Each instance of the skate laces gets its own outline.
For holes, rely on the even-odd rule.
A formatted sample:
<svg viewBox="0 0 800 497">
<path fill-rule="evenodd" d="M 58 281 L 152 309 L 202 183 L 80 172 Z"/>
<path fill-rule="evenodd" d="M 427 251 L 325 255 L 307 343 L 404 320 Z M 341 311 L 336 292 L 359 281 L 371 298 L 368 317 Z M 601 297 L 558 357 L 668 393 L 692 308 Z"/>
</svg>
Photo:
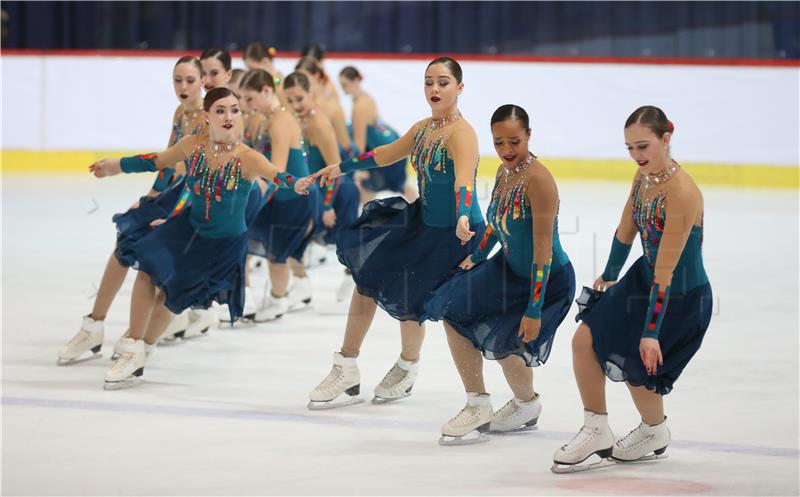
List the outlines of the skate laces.
<svg viewBox="0 0 800 497">
<path fill-rule="evenodd" d="M 380 383 L 380 386 L 388 390 L 392 391 L 397 390 L 401 386 L 401 382 L 408 376 L 408 372 L 399 366 L 400 365 L 395 364 L 385 376 Z"/>
<path fill-rule="evenodd" d="M 584 425 L 570 442 L 562 446 L 561 449 L 565 452 L 574 452 L 582 449 L 595 438 L 595 436 L 599 429 Z"/>
<path fill-rule="evenodd" d="M 516 402 L 512 399 L 508 402 L 500 409 L 493 415 L 496 420 L 505 420 L 517 415 L 520 409 Z"/>
<path fill-rule="evenodd" d="M 479 406 L 474 406 L 466 405 L 459 413 L 448 422 L 449 425 L 454 426 L 467 426 L 473 423 L 478 419 L 480 410 Z"/>
<path fill-rule="evenodd" d="M 344 374 L 342 366 L 338 365 L 334 365 L 328 375 L 323 381 L 317 388 L 318 391 L 328 392 L 329 391 L 335 389 L 337 383 L 338 383 L 344 379 Z"/>
<path fill-rule="evenodd" d="M 68 343 L 68 347 L 72 348 L 82 344 L 89 340 L 90 336 L 91 336 L 91 332 L 85 329 L 81 329 Z"/>
<path fill-rule="evenodd" d="M 628 449 L 649 441 L 654 435 L 645 433 L 643 427 L 643 423 L 639 423 L 641 424 L 627 434 L 627 435 L 616 442 L 617 446 L 624 449 Z"/>
</svg>

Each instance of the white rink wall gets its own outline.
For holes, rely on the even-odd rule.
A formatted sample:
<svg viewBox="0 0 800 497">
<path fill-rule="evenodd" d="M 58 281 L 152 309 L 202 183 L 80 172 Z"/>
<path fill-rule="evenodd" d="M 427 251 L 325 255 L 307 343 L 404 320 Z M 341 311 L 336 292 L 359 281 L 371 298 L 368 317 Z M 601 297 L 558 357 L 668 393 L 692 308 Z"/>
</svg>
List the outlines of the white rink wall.
<svg viewBox="0 0 800 497">
<path fill-rule="evenodd" d="M 488 122 L 493 110 L 504 102 L 521 105 L 532 115 L 533 149 L 550 157 L 585 159 L 627 159 L 622 132 L 625 119 L 639 105 L 652 104 L 663 108 L 677 127 L 674 150 L 684 161 L 729 164 L 797 166 L 800 161 L 800 67 L 791 67 L 493 62 L 464 61 L 465 87 L 459 107 L 478 133 L 482 155 L 494 154 Z M 177 57 L 143 57 L 11 55 L 2 57 L 2 148 L 9 150 L 148 150 L 164 148 L 169 135 L 171 117 L 177 103 L 171 84 L 171 69 Z M 401 132 L 430 112 L 423 95 L 422 76 L 427 62 L 418 60 L 331 59 L 324 66 L 337 83 L 339 69 L 354 64 L 364 75 L 363 87 L 377 100 L 382 118 Z M 275 64 L 288 75 L 297 59 L 278 58 Z M 345 99 L 345 108 L 349 116 L 350 100 Z M 242 67 L 241 59 L 236 59 L 234 67 Z"/>
</svg>

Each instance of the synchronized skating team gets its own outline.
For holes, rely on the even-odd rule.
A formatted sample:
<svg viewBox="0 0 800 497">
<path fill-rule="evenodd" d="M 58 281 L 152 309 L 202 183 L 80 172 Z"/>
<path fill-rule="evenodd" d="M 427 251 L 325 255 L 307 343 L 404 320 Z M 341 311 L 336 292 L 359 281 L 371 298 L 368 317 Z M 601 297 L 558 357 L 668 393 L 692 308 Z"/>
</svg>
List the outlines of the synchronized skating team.
<svg viewBox="0 0 800 497">
<path fill-rule="evenodd" d="M 105 374 L 105 389 L 131 387 L 142 380 L 147 358 L 159 340 L 173 341 L 201 335 L 217 322 L 268 322 L 312 301 L 311 284 L 306 270 L 315 246 L 333 245 L 345 270 L 337 299 L 351 297 L 341 350 L 334 353 L 332 370 L 310 393 L 309 409 L 326 409 L 361 403 L 357 358 L 378 306 L 400 322 L 400 356 L 374 391 L 373 403 L 387 403 L 409 396 L 417 376 L 426 320 L 443 321 L 451 354 L 466 391 L 466 406 L 442 427 L 441 445 L 486 442 L 485 433 L 534 429 L 543 407 L 534 386 L 532 368 L 546 363 L 556 331 L 568 313 L 576 293 L 575 272 L 558 236 L 559 195 L 555 179 L 529 148 L 531 133 L 527 111 L 513 103 L 499 106 L 488 121 L 500 163 L 485 218 L 474 194 L 479 154 L 476 131 L 459 112 L 458 99 L 464 89 L 462 69 L 451 57 L 437 57 L 424 68 L 424 95 L 432 112 L 401 135 L 380 120 L 376 103 L 361 87 L 361 73 L 349 66 L 338 75 L 342 89 L 353 98 L 353 114 L 349 128 L 336 89 L 323 67 L 323 50 L 309 45 L 292 73 L 284 76 L 272 64 L 274 49 L 253 42 L 243 54 L 248 71 L 232 70 L 230 53 L 216 48 L 177 60 L 172 80 L 178 100 L 168 148 L 162 152 L 98 161 L 88 168 L 98 178 L 124 173 L 155 172 L 153 188 L 124 213 L 114 216 L 118 242 L 108 261 L 93 308 L 77 333 L 59 353 L 59 365 L 72 364 L 98 356 L 104 340 L 103 321 L 130 268 L 136 269 L 128 331 L 115 344 L 112 364 Z M 700 346 L 711 317 L 711 288 L 702 262 L 703 200 L 700 189 L 669 153 L 675 127 L 657 106 L 636 108 L 624 124 L 624 142 L 634 162 L 631 187 L 614 234 L 605 271 L 577 298 L 579 325 L 572 341 L 573 367 L 584 409 L 585 423 L 573 439 L 555 451 L 552 471 L 561 473 L 603 467 L 615 462 L 663 458 L 670 439 L 662 400 Z M 607 421 L 605 378 L 626 383 L 642 422 L 627 435 L 615 440 Z M 483 357 L 498 361 L 514 397 L 495 412 L 483 381 Z M 250 255 L 266 258 L 270 291 L 261 300 L 249 288 Z M 619 277 L 638 233 L 645 254 Z M 417 189 L 406 182 L 406 159 L 416 172 Z M 392 190 L 397 196 L 375 199 L 375 192 Z M 223 314 L 209 308 L 217 302 Z"/>
</svg>

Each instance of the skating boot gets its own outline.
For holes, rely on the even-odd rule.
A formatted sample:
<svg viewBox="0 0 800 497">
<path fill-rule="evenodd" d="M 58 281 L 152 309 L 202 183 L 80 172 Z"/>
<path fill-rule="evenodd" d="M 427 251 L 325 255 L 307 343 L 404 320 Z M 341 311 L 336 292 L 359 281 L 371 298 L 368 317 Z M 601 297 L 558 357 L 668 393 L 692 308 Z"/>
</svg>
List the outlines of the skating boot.
<svg viewBox="0 0 800 497">
<path fill-rule="evenodd" d="M 289 309 L 291 311 L 301 310 L 307 307 L 311 304 L 313 293 L 309 277 L 299 277 L 293 276 L 290 288 L 288 289 Z"/>
<path fill-rule="evenodd" d="M 571 441 L 557 450 L 554 455 L 554 463 L 551 469 L 554 473 L 569 473 L 602 468 L 615 463 L 610 459 L 614 442 L 613 434 L 608 423 L 608 414 L 598 414 L 584 409 L 585 422 L 583 426 Z M 581 464 L 595 454 L 602 459 L 597 463 Z"/>
<path fill-rule="evenodd" d="M 247 286 L 245 289 L 245 295 L 243 311 L 243 320 L 246 320 L 245 317 L 254 315 L 258 310 L 258 302 L 261 300 L 257 298 L 256 293 L 252 286 Z M 226 303 L 217 307 L 216 311 L 218 315 L 220 324 L 231 325 L 231 320 L 229 307 Z"/>
<path fill-rule="evenodd" d="M 375 404 L 381 404 L 395 401 L 410 396 L 412 388 L 418 374 L 419 366 L 419 362 L 413 363 L 407 361 L 400 357 L 383 379 L 375 388 L 373 402 Z"/>
<path fill-rule="evenodd" d="M 258 323 L 270 321 L 274 320 L 280 317 L 289 310 L 289 300 L 288 296 L 278 297 L 274 297 L 270 291 L 266 298 L 263 307 L 253 315 L 249 316 L 253 321 Z"/>
<path fill-rule="evenodd" d="M 349 271 L 345 271 L 343 278 L 336 292 L 336 296 L 335 297 L 337 302 L 342 302 L 348 299 L 352 296 L 355 283 L 350 272 Z"/>
<path fill-rule="evenodd" d="M 106 372 L 104 390 L 114 390 L 132 387 L 142 382 L 144 367 L 146 359 L 145 344 L 144 340 L 135 340 L 131 338 L 123 338 L 122 342 L 119 349 L 120 351 L 119 357 Z"/>
<path fill-rule="evenodd" d="M 515 397 L 512 399 L 499 410 L 493 414 L 490 429 L 491 432 L 507 432 L 526 431 L 536 429 L 536 425 L 542 410 L 539 394 L 535 394 L 534 399 L 527 401 L 522 401 Z"/>
<path fill-rule="evenodd" d="M 307 409 L 314 410 L 329 409 L 362 403 L 363 399 L 359 398 L 360 388 L 360 375 L 355 358 L 347 358 L 338 353 L 334 353 L 333 366 L 329 374 L 310 394 L 310 401 Z"/>
<path fill-rule="evenodd" d="M 84 316 L 80 331 L 59 351 L 58 365 L 67 365 L 74 364 L 102 357 L 100 353 L 104 337 L 104 322 L 95 320 L 88 316 Z"/>
<path fill-rule="evenodd" d="M 480 394 L 473 392 L 468 392 L 466 406 L 453 418 L 448 421 L 442 428 L 442 434 L 439 440 L 439 445 L 462 445 L 480 443 L 489 441 L 485 434 L 489 429 L 492 419 L 492 408 L 489 394 Z"/>
<path fill-rule="evenodd" d="M 327 249 L 323 246 L 314 242 L 308 243 L 308 245 L 304 253 L 302 262 L 306 268 L 310 268 L 323 265 L 327 258 Z"/>
<path fill-rule="evenodd" d="M 213 325 L 217 323 L 217 317 L 212 309 L 190 309 L 188 315 L 189 323 L 184 332 L 180 337 L 185 340 L 202 336 L 206 336 Z"/>
<path fill-rule="evenodd" d="M 169 344 L 173 344 L 185 335 L 190 323 L 190 310 L 186 310 L 177 315 L 173 315 L 172 319 L 166 330 L 162 334 L 159 340 L 160 343 Z"/>
<path fill-rule="evenodd" d="M 128 329 L 128 331 L 116 341 L 113 349 L 113 353 L 111 359 L 112 361 L 116 361 L 122 353 L 124 340 L 130 338 Z M 151 356 L 158 344 L 158 342 L 151 344 L 147 344 L 145 341 L 145 353 L 147 360 Z"/>
<path fill-rule="evenodd" d="M 612 453 L 612 458 L 616 460 L 625 462 L 644 461 L 667 458 L 666 449 L 671 439 L 671 435 L 666 423 L 666 417 L 660 424 L 651 426 L 643 422 L 626 436 L 616 441 Z"/>
</svg>

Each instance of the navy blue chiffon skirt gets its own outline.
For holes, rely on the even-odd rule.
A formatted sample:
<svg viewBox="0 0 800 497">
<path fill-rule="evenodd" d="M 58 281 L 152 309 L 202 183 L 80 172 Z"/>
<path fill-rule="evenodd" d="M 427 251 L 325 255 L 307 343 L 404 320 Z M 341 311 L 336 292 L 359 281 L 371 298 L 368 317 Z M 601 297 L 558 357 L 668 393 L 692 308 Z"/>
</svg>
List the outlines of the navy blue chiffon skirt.
<svg viewBox="0 0 800 497">
<path fill-rule="evenodd" d="M 303 254 L 312 237 L 315 224 L 315 217 L 319 209 L 319 197 L 314 190 L 308 195 L 285 200 L 279 200 L 273 199 L 260 209 L 248 230 L 248 253 L 263 257 L 274 263 L 286 263 L 288 258 L 302 259 Z"/>
<path fill-rule="evenodd" d="M 207 308 L 215 301 L 229 306 L 231 319 L 235 320 L 242 316 L 244 301 L 245 277 L 245 260 L 247 252 L 247 234 L 223 238 L 209 238 L 201 236 L 191 224 L 189 218 L 189 209 L 153 229 L 146 235 L 132 244 L 120 263 L 128 267 L 134 267 L 150 276 L 152 283 L 164 292 L 166 299 L 165 306 L 176 315 L 189 308 Z"/>
<path fill-rule="evenodd" d="M 117 245 L 115 249 L 115 254 L 118 259 L 125 256 L 124 254 L 130 250 L 130 245 L 151 232 L 150 223 L 157 219 L 164 219 L 171 213 L 177 202 L 183 189 L 184 181 L 179 181 L 167 190 L 154 197 L 144 196 L 140 198 L 138 207 L 129 209 L 123 213 L 115 214 L 112 219 L 117 229 Z"/>
<path fill-rule="evenodd" d="M 463 247 L 455 234 L 455 227 L 434 227 L 423 224 L 420 200 L 410 204 L 400 197 L 373 200 L 366 204 L 361 215 L 353 224 L 340 227 L 337 238 L 337 254 L 339 261 L 351 271 L 359 293 L 371 298 L 394 318 L 403 321 L 423 321 L 423 304 L 439 286 L 443 284 L 464 258 L 473 252 L 483 234 L 484 222 L 470 227 L 477 234 Z"/>
<path fill-rule="evenodd" d="M 591 330 L 595 354 L 607 377 L 614 381 L 625 381 L 635 386 L 643 386 L 662 395 L 668 394 L 685 367 L 699 349 L 711 319 L 713 298 L 710 283 L 705 283 L 683 294 L 670 294 L 658 339 L 663 357 L 663 365 L 659 366 L 655 375 L 648 375 L 640 358 L 639 347 L 645 324 L 651 283 L 646 268 L 647 261 L 642 257 L 636 261 L 623 278 L 580 311 L 575 320 L 585 322 Z"/>
<path fill-rule="evenodd" d="M 546 288 L 539 335 L 535 340 L 526 343 L 517 335 L 521 322 L 530 300 L 531 282 L 530 277 L 521 277 L 514 273 L 508 263 L 504 254 L 500 251 L 487 261 L 479 264 L 470 270 L 460 270 L 440 288 L 425 305 L 425 317 L 436 321 L 443 320 L 449 323 L 458 333 L 466 338 L 489 359 L 498 360 L 513 354 L 522 358 L 528 367 L 535 367 L 545 363 L 549 356 L 556 330 L 565 318 L 571 306 L 575 292 L 575 274 L 571 263 L 566 264 L 550 275 Z"/>
<path fill-rule="evenodd" d="M 333 203 L 333 210 L 335 211 L 336 223 L 333 228 L 326 228 L 322 220 L 324 200 L 324 193 L 322 189 L 317 190 L 319 197 L 319 203 L 320 207 L 318 211 L 317 228 L 314 238 L 323 244 L 335 244 L 338 231 L 343 226 L 347 226 L 351 224 L 358 218 L 359 198 L 359 192 L 357 187 L 353 181 L 347 177 L 343 177 L 337 188 Z"/>
</svg>

